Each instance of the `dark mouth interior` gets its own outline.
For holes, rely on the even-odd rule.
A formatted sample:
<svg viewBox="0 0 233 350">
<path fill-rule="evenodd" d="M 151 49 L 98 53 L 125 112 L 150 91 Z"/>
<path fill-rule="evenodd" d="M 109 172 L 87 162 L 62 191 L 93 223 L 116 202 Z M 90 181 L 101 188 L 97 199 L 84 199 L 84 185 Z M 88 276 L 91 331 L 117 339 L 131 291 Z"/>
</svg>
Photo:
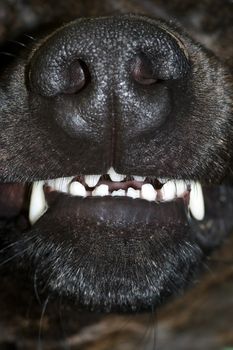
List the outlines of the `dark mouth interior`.
<svg viewBox="0 0 233 350">
<path fill-rule="evenodd" d="M 31 186 L 29 184 L 11 183 L 2 184 L 4 183 L 0 184 L 0 218 L 8 218 L 17 217 L 20 213 L 28 211 L 29 205 L 29 196 L 30 188 Z"/>
</svg>

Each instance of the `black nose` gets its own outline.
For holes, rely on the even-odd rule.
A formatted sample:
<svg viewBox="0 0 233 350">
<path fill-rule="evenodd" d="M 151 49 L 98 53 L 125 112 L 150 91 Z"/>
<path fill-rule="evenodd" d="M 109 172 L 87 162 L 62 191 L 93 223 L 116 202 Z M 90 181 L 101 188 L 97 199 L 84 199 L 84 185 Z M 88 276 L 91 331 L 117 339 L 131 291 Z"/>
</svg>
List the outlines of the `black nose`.
<svg viewBox="0 0 233 350">
<path fill-rule="evenodd" d="M 28 71 L 28 88 L 41 101 L 46 98 L 47 111 L 50 110 L 50 116 L 67 134 L 77 137 L 84 137 L 107 143 L 114 143 L 116 148 L 120 147 L 121 140 L 128 140 L 160 127 L 176 113 L 177 103 L 176 95 L 182 80 L 186 78 L 189 67 L 188 59 L 178 39 L 162 28 L 155 22 L 145 18 L 133 16 L 123 16 L 94 19 L 81 19 L 67 25 L 48 37 L 35 51 L 30 59 Z"/>
</svg>

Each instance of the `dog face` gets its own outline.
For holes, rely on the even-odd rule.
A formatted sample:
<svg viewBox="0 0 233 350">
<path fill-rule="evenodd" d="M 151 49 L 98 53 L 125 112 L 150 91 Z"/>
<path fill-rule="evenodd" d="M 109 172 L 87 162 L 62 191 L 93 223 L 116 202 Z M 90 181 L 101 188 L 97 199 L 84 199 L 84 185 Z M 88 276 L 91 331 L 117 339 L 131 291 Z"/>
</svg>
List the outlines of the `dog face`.
<svg viewBox="0 0 233 350">
<path fill-rule="evenodd" d="M 19 256 L 19 264 L 32 266 L 40 282 L 55 293 L 77 300 L 79 305 L 93 310 L 114 311 L 144 310 L 158 305 L 169 296 L 179 293 L 194 277 L 202 262 L 206 252 L 221 242 L 233 225 L 231 204 L 233 192 L 229 186 L 219 184 L 229 175 L 232 156 L 232 86 L 230 70 L 212 53 L 196 42 L 179 26 L 159 20 L 137 15 L 114 16 L 78 19 L 44 35 L 1 71 L 0 90 L 1 112 L 0 155 L 1 195 L 1 217 L 12 220 L 16 217 L 30 217 L 8 229 L 3 225 L 1 238 L 5 245 L 13 242 L 11 254 Z"/>
</svg>

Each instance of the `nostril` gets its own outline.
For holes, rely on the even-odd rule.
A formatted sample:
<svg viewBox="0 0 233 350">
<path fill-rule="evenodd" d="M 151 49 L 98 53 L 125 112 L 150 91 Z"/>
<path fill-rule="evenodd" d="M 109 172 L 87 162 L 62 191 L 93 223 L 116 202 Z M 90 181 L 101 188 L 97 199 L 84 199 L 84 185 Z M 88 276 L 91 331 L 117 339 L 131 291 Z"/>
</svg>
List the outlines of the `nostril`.
<svg viewBox="0 0 233 350">
<path fill-rule="evenodd" d="M 154 75 L 152 64 L 147 56 L 143 54 L 139 54 L 135 59 L 132 68 L 132 76 L 134 80 L 140 84 L 145 85 L 151 85 L 157 82 L 158 80 Z"/>
<path fill-rule="evenodd" d="M 67 67 L 66 78 L 66 83 L 63 89 L 62 93 L 65 94 L 74 94 L 80 92 L 91 80 L 90 74 L 87 66 L 83 61 L 79 60 L 75 60 Z"/>
<path fill-rule="evenodd" d="M 70 59 L 72 58 L 59 59 L 55 59 L 56 55 L 46 58 L 39 49 L 39 53 L 30 62 L 25 72 L 26 83 L 29 90 L 33 91 L 35 93 L 45 97 L 52 97 L 64 94 L 66 95 L 77 94 L 89 84 L 91 80 L 90 72 L 85 62 L 77 58 Z"/>
</svg>

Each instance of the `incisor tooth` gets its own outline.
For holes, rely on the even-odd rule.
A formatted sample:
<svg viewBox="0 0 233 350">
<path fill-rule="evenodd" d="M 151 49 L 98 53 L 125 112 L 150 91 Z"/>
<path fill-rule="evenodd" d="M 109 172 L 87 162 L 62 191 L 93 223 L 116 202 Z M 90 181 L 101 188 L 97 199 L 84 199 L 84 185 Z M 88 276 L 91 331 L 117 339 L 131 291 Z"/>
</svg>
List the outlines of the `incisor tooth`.
<svg viewBox="0 0 233 350">
<path fill-rule="evenodd" d="M 125 192 L 126 194 L 125 190 L 120 189 L 120 190 L 113 191 L 111 194 L 113 196 L 125 196 Z"/>
<path fill-rule="evenodd" d="M 161 190 L 162 198 L 163 201 L 169 201 L 174 199 L 176 195 L 176 186 L 174 181 L 167 181 L 163 186 Z"/>
<path fill-rule="evenodd" d="M 29 220 L 32 225 L 44 214 L 48 207 L 45 199 L 44 190 L 43 192 L 44 181 L 40 181 L 33 183 L 33 184 L 30 201 L 29 212 Z"/>
<path fill-rule="evenodd" d="M 90 187 L 95 187 L 99 181 L 99 180 L 101 176 L 102 175 L 86 175 L 85 177 L 85 181 L 89 188 Z"/>
<path fill-rule="evenodd" d="M 135 199 L 138 198 L 140 198 L 140 190 L 136 190 L 130 187 L 129 187 L 127 191 L 127 196 Z"/>
<path fill-rule="evenodd" d="M 145 182 L 143 181 L 147 178 L 145 177 L 133 175 L 135 176 L 133 176 L 134 180 L 135 180 L 139 182 Z"/>
<path fill-rule="evenodd" d="M 187 183 L 185 181 L 181 180 L 177 180 L 175 181 L 176 191 L 176 195 L 177 197 L 181 197 L 187 190 Z"/>
<path fill-rule="evenodd" d="M 167 178 L 158 178 L 157 180 L 162 184 L 164 184 L 170 180 Z"/>
<path fill-rule="evenodd" d="M 92 196 L 105 196 L 109 195 L 109 189 L 108 185 L 103 184 L 99 186 L 94 189 L 94 191 L 92 191 Z"/>
<path fill-rule="evenodd" d="M 148 200 L 149 201 L 154 201 L 156 199 L 157 193 L 154 188 L 151 184 L 144 184 L 143 186 L 142 184 L 141 191 L 141 198 L 144 199 Z"/>
<path fill-rule="evenodd" d="M 108 172 L 108 174 L 110 177 L 112 181 L 117 182 L 123 181 L 125 177 L 125 175 L 123 175 L 116 173 L 113 167 L 111 167 Z"/>
<path fill-rule="evenodd" d="M 79 182 L 75 181 L 70 184 L 69 191 L 71 195 L 77 196 L 86 197 L 87 193 L 85 187 Z"/>
<path fill-rule="evenodd" d="M 202 188 L 201 184 L 198 182 L 191 181 L 191 187 L 190 198 L 189 207 L 193 217 L 197 220 L 200 221 L 204 219 L 205 213 L 204 200 Z"/>
<path fill-rule="evenodd" d="M 69 189 L 69 185 L 73 178 L 74 177 L 65 177 L 63 178 L 59 178 L 51 180 L 46 181 L 46 185 L 47 184 L 53 189 L 57 191 L 67 193 Z"/>
</svg>

